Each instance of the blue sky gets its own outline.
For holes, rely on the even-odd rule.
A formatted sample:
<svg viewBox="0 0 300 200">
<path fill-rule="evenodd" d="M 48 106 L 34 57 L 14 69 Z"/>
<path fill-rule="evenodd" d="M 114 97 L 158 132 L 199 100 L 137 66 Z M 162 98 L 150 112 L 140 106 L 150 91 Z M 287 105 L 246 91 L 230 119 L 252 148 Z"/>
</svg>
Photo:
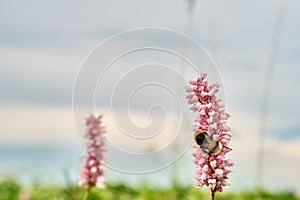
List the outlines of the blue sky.
<svg viewBox="0 0 300 200">
<path fill-rule="evenodd" d="M 168 28 L 187 33 L 204 46 L 216 62 L 223 82 L 223 87 L 226 98 L 226 107 L 232 116 L 230 123 L 233 130 L 233 145 L 235 150 L 231 155 L 238 165 L 233 176 L 233 185 L 239 185 L 245 177 L 245 185 L 251 185 L 255 167 L 256 149 L 260 111 L 267 65 L 272 43 L 272 37 L 279 9 L 282 1 L 278 0 L 264 0 L 244 1 L 232 0 L 224 1 L 198 0 L 195 5 L 193 27 L 188 32 L 186 10 L 187 2 L 183 0 L 151 1 L 115 1 L 23 1 L 0 1 L 0 107 L 1 128 L 0 143 L 7 145 L 16 145 L 61 144 L 80 145 L 74 129 L 72 106 L 72 98 L 73 84 L 80 65 L 95 46 L 110 36 L 131 28 L 152 26 Z M 280 187 L 280 183 L 276 186 L 276 177 L 290 187 L 300 191 L 299 177 L 292 173 L 300 167 L 300 148 L 300 109 L 298 105 L 300 93 L 297 87 L 300 83 L 299 75 L 300 71 L 300 44 L 297 39 L 300 34 L 299 17 L 300 2 L 296 0 L 289 0 L 285 16 L 269 101 L 269 110 L 267 128 L 267 172 L 264 177 L 264 182 L 275 188 Z M 138 117 L 146 126 L 150 119 L 139 111 L 133 115 Z M 239 176 L 248 172 L 250 177 Z M 155 102 L 155 97 L 148 101 Z M 126 65 L 126 59 L 122 64 Z M 280 161 L 284 158 L 285 162 Z"/>
</svg>

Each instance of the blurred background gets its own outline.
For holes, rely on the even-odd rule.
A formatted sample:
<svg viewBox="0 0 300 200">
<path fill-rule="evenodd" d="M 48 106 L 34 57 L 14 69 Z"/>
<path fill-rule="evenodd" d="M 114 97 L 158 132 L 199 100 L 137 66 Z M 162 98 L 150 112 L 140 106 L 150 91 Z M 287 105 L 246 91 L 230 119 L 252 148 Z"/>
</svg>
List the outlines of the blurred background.
<svg viewBox="0 0 300 200">
<path fill-rule="evenodd" d="M 98 44 L 107 38 L 122 31 L 138 27 L 161 27 L 173 29 L 188 34 L 205 47 L 217 64 L 226 98 L 226 109 L 233 115 L 228 124 L 232 127 L 232 152 L 229 156 L 236 164 L 230 178 L 231 185 L 227 190 L 239 190 L 252 189 L 258 185 L 271 190 L 291 190 L 300 194 L 300 105 L 300 91 L 296 88 L 300 83 L 300 44 L 297 39 L 300 34 L 300 2 L 296 0 L 258 0 L 246 1 L 230 0 L 222 1 L 214 0 L 118 1 L 22 1 L 9 1 L 1 0 L 0 6 L 0 175 L 4 177 L 8 174 L 15 176 L 23 185 L 29 185 L 37 181 L 48 184 L 66 184 L 66 179 L 75 183 L 81 162 L 80 155 L 85 151 L 74 128 L 75 124 L 73 117 L 72 102 L 73 84 L 80 66 L 91 50 Z M 176 170 L 176 180 L 182 184 L 194 184 L 194 166 L 190 149 L 174 165 L 152 174 L 142 175 L 123 174 L 107 168 L 107 180 L 118 181 L 134 185 L 144 181 L 157 185 L 168 186 Z"/>
</svg>

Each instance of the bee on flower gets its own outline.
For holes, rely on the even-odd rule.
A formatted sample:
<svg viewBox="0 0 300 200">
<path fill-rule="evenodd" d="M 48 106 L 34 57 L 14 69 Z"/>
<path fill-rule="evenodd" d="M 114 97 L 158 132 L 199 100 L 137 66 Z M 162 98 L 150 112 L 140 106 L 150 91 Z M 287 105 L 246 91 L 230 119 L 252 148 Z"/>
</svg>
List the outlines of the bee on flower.
<svg viewBox="0 0 300 200">
<path fill-rule="evenodd" d="M 197 187 L 200 188 L 205 185 L 210 188 L 213 200 L 217 191 L 221 192 L 223 191 L 223 187 L 228 185 L 228 176 L 234 163 L 230 160 L 225 158 L 227 153 L 233 150 L 228 146 L 231 138 L 230 129 L 227 125 L 227 121 L 230 116 L 229 113 L 225 112 L 224 106 L 221 99 L 216 96 L 219 89 L 219 84 L 213 84 L 209 85 L 205 79 L 207 75 L 203 72 L 197 80 L 191 80 L 186 88 L 188 101 L 191 105 L 191 110 L 197 113 L 194 129 L 195 132 L 194 137 L 195 142 L 193 146 L 195 150 L 193 154 L 194 158 L 194 162 L 196 165 L 196 171 L 195 178 Z"/>
</svg>

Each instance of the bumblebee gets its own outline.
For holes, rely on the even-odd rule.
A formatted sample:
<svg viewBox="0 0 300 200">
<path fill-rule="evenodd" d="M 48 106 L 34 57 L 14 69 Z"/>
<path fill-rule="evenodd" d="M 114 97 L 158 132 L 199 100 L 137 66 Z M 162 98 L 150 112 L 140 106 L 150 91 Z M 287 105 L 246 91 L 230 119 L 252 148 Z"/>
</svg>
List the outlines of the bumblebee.
<svg viewBox="0 0 300 200">
<path fill-rule="evenodd" d="M 200 130 L 195 133 L 194 138 L 195 142 L 199 145 L 202 151 L 208 154 L 211 154 L 218 155 L 221 151 L 223 147 L 222 143 L 218 141 L 214 134 L 213 133 L 210 137 L 207 132 L 203 130 Z"/>
</svg>

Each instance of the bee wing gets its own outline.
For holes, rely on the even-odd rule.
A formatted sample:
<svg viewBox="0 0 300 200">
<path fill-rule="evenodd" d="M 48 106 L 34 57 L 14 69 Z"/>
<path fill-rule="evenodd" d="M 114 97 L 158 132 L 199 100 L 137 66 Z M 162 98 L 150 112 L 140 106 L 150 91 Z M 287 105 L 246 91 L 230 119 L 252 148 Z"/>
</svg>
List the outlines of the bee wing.
<svg viewBox="0 0 300 200">
<path fill-rule="evenodd" d="M 206 135 L 205 139 L 202 145 L 201 144 L 201 149 L 206 153 L 210 153 L 214 148 L 216 144 L 217 140 L 214 140 L 210 137 Z"/>
</svg>

